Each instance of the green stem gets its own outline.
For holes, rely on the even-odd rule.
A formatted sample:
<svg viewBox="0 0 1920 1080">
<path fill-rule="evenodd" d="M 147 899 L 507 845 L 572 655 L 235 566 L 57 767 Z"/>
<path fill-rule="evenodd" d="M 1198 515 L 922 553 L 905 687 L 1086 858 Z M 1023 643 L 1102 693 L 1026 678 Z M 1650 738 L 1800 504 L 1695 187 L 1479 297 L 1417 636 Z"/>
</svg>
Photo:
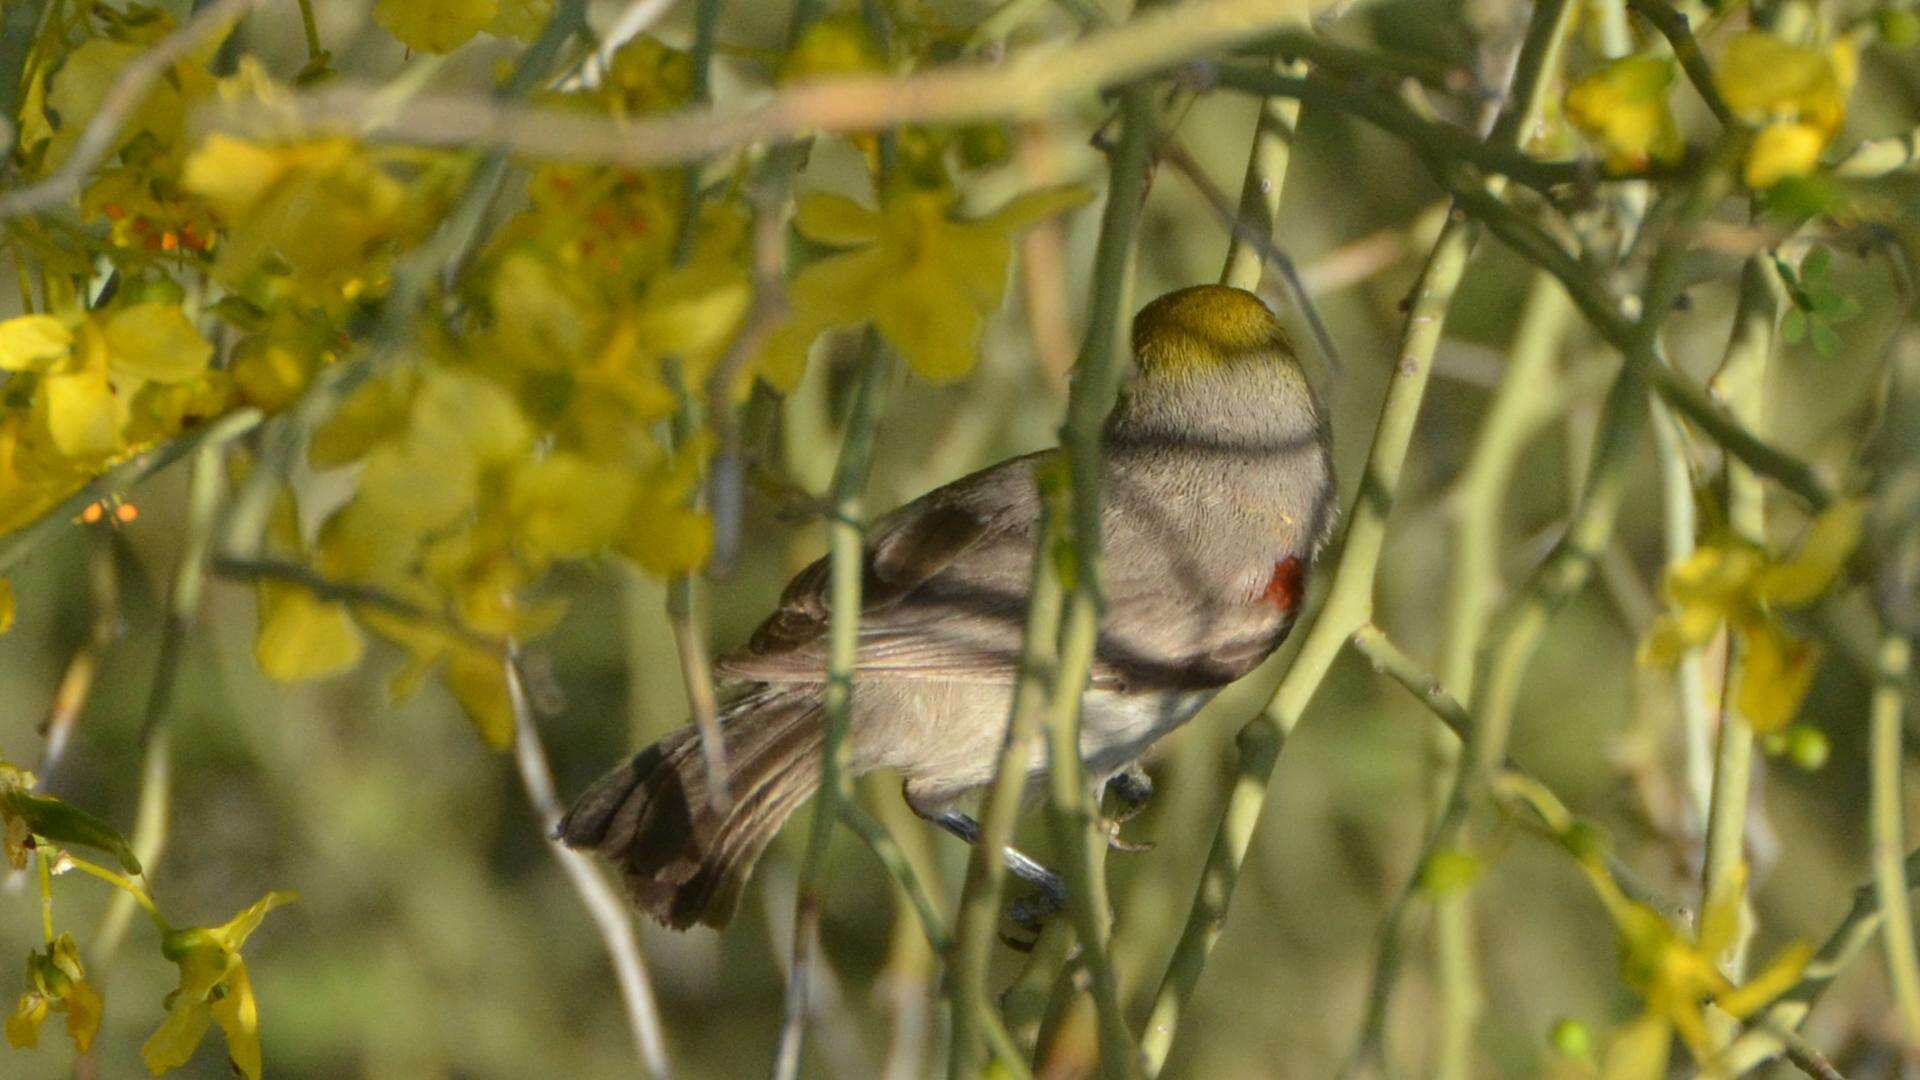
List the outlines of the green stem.
<svg viewBox="0 0 1920 1080">
<path fill-rule="evenodd" d="M 325 53 L 320 36 L 312 0 L 298 0 L 298 3 L 309 61 L 319 61 Z"/>
<path fill-rule="evenodd" d="M 1087 968 L 1098 1017 L 1101 1070 L 1108 1077 L 1131 1077 L 1139 1072 L 1138 1052 L 1118 1000 L 1118 984 L 1108 951 L 1109 919 L 1104 875 L 1095 872 L 1107 842 L 1099 828 L 1080 753 L 1081 701 L 1091 673 L 1101 612 L 1103 462 L 1100 439 L 1122 375 L 1119 348 L 1129 298 L 1134 236 L 1144 195 L 1152 124 L 1146 88 L 1137 85 L 1122 92 L 1122 134 L 1111 165 L 1111 182 L 1093 269 L 1094 289 L 1088 316 L 1088 329 L 1077 364 L 1060 441 L 1070 477 L 1070 517 L 1075 579 L 1066 600 L 1059 650 L 1058 679 L 1047 712 L 1049 821 L 1067 869 L 1070 907 Z"/>
<path fill-rule="evenodd" d="M 1756 472 L 1772 478 L 1807 501 L 1817 511 L 1832 502 L 1832 492 L 1812 466 L 1766 442 L 1684 376 L 1661 362 L 1652 339 L 1619 313 L 1617 302 L 1600 282 L 1538 226 L 1461 176 L 1441 175 L 1459 206 L 1487 225 L 1488 229 L 1520 255 L 1558 278 L 1590 324 L 1611 345 L 1620 351 L 1635 375 L 1645 380 L 1674 408 L 1696 424 L 1727 451 Z M 1651 296 L 1645 310 L 1653 314 L 1660 309 Z"/>
<path fill-rule="evenodd" d="M 797 891 L 793 952 L 775 1077 L 790 1080 L 798 1075 L 811 971 L 818 948 L 819 920 L 827 881 L 829 842 L 849 796 L 845 756 L 845 735 L 852 712 L 865 557 L 862 501 L 880 409 L 879 401 L 887 368 L 877 332 L 869 327 L 861 346 L 856 386 L 832 490 L 832 510 L 829 517 L 830 575 L 829 651 L 824 708 L 826 726 L 821 764 L 821 783 Z"/>
<path fill-rule="evenodd" d="M 163 934 L 171 932 L 173 928 L 161 915 L 147 891 L 139 884 L 129 877 L 75 855 L 69 851 L 63 853 L 66 862 L 74 868 L 113 885 L 134 900 L 150 917 Z"/>
<path fill-rule="evenodd" d="M 1050 492 L 1045 490 L 1028 609 L 1009 725 L 992 783 L 981 806 L 981 840 L 971 851 L 956 924 L 957 930 L 948 973 L 949 994 L 953 1005 L 950 1044 L 950 1076 L 971 1076 L 978 1070 L 975 1019 L 992 1008 L 985 983 L 1006 873 L 1001 853 L 1011 840 L 1028 779 L 1032 772 L 1039 730 L 1056 661 L 1062 592 L 1055 556 L 1064 511 L 1059 484 Z"/>
<path fill-rule="evenodd" d="M 928 941 L 937 952 L 951 948 L 952 942 L 943 916 L 904 852 L 884 824 L 853 800 L 849 799 L 840 805 L 841 818 L 870 848 L 916 911 Z"/>
<path fill-rule="evenodd" d="M 1720 92 L 1715 77 L 1685 15 L 1663 0 L 1627 0 L 1629 6 L 1652 24 L 1670 44 L 1683 70 L 1709 109 L 1722 124 L 1733 125 L 1740 123 Z"/>
<path fill-rule="evenodd" d="M 1801 974 L 1800 981 L 1780 997 L 1759 1016 L 1749 1020 L 1747 1030 L 1718 1057 L 1718 1063 L 1729 1076 L 1745 1076 L 1785 1050 L 1779 1031 L 1795 1032 L 1830 985 L 1862 953 L 1888 916 L 1881 904 L 1878 878 L 1856 886 L 1850 907 Z M 1920 882 L 1920 849 L 1909 852 L 1900 867 L 1900 878 L 1909 894 Z"/>
<path fill-rule="evenodd" d="M 46 943 L 51 944 L 55 938 L 50 862 L 50 856 L 46 850 L 39 850 L 35 852 L 38 886 L 40 895 L 43 936 Z"/>
<path fill-rule="evenodd" d="M 1213 70 L 1221 87 L 1265 96 L 1291 98 L 1317 107 L 1356 116 L 1402 139 L 1424 154 L 1453 162 L 1463 162 L 1542 192 L 1564 185 L 1590 183 L 1600 179 L 1591 163 L 1578 161 L 1543 161 L 1515 148 L 1512 144 L 1483 140 L 1457 125 L 1422 117 L 1395 98 L 1317 74 L 1297 75 L 1237 64 L 1222 64 Z M 1638 174 L 1612 174 L 1603 178 L 1610 182 L 1643 178 Z"/>
<path fill-rule="evenodd" d="M 1563 291 L 1550 277 L 1537 271 L 1516 330 L 1507 369 L 1488 407 L 1459 486 L 1444 630 L 1438 665 L 1438 679 L 1470 702 L 1474 684 L 1474 661 L 1500 586 L 1500 525 L 1513 473 L 1528 442 L 1551 412 L 1547 405 L 1571 310 Z M 1483 1004 L 1475 969 L 1473 915 L 1467 889 L 1455 889 L 1436 896 L 1435 958 L 1442 995 L 1436 1076 L 1461 1079 L 1468 1074 L 1473 1031 Z M 1431 798 L 1436 823 L 1443 815 L 1459 753 L 1458 736 L 1436 730 L 1429 737 L 1434 780 Z"/>
<path fill-rule="evenodd" d="M 1271 96 L 1261 102 L 1240 197 L 1237 219 L 1253 237 L 1270 238 L 1274 235 L 1283 187 L 1290 161 L 1292 141 L 1301 106 L 1297 98 Z M 1238 229 L 1230 232 L 1228 249 L 1219 282 L 1251 291 L 1258 289 L 1266 262 L 1265 253 Z M 1300 74 L 1300 65 L 1276 59 L 1277 74 Z M 1309 14 L 1302 4 L 1299 13 L 1304 26 Z"/>
<path fill-rule="evenodd" d="M 1912 918 L 1902 864 L 1903 840 L 1902 744 L 1905 682 L 1912 662 L 1912 644 L 1899 634 L 1888 634 L 1878 651 L 1871 717 L 1871 821 L 1875 892 L 1886 923 L 1882 939 L 1895 998 L 1909 1045 L 1920 1041 L 1920 961 L 1916 955 Z"/>
<path fill-rule="evenodd" d="M 1732 897 L 1740 909 L 1740 930 L 1727 955 L 1716 958 L 1736 982 L 1741 978 L 1745 946 L 1751 930 L 1751 917 L 1739 876 L 1744 859 L 1754 748 L 1753 728 L 1733 709 L 1743 656 L 1737 640 L 1729 642 L 1711 790 L 1702 881 L 1703 904 L 1710 898 Z M 1763 255 L 1749 258 L 1743 272 L 1733 328 L 1722 364 L 1712 380 L 1715 393 L 1735 417 L 1756 431 L 1762 423 L 1764 406 L 1764 382 L 1772 353 L 1781 304 L 1779 286 L 1768 258 Z M 1726 472 L 1728 522 L 1736 534 L 1750 542 L 1765 545 L 1765 493 L 1759 477 L 1736 462 L 1729 462 Z"/>
</svg>

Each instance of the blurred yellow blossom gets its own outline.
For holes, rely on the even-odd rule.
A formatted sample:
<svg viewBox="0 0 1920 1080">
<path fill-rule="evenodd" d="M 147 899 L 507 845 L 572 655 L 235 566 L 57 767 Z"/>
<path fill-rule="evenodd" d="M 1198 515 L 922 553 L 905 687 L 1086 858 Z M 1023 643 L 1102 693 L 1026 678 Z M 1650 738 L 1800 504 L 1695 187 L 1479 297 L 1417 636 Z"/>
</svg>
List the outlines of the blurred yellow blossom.
<svg viewBox="0 0 1920 1080">
<path fill-rule="evenodd" d="M 57 319 L 43 315 L 25 316 L 0 323 L 0 369 L 40 373 L 36 408 L 56 449 L 69 458 L 99 459 L 121 450 L 134 430 L 135 403 L 150 385 L 182 384 L 205 375 L 213 350 L 178 305 L 151 300 L 91 313 L 80 323 L 77 334 Z M 136 434 L 170 434 L 161 423 L 162 430 Z"/>
<path fill-rule="evenodd" d="M 0 635 L 7 633 L 14 623 L 16 611 L 16 602 L 13 587 L 9 579 L 0 578 Z"/>
<path fill-rule="evenodd" d="M 31 314 L 0 321 L 0 370 L 17 371 L 37 370 L 66 355 L 73 342 L 72 333 L 61 320 L 51 315 Z"/>
<path fill-rule="evenodd" d="M 1736 940 L 1746 873 L 1744 866 L 1715 889 L 1701 915 L 1697 935 L 1691 938 L 1648 904 L 1627 897 L 1601 859 L 1589 853 L 1580 860 L 1618 932 L 1623 979 L 1644 1002 L 1644 1013 L 1612 1038 L 1603 1069 L 1608 1080 L 1660 1080 L 1666 1076 L 1671 1038 L 1677 1034 L 1702 1066 L 1712 1060 L 1714 1049 L 1704 1010 L 1708 1002 L 1735 1019 L 1752 1016 L 1793 986 L 1813 954 L 1803 942 L 1786 946 L 1764 969 L 1743 984 L 1735 984 L 1720 971 L 1716 961 Z"/>
<path fill-rule="evenodd" d="M 986 217 L 969 220 L 954 218 L 955 195 L 943 190 L 901 190 L 890 195 L 876 212 L 842 196 L 812 193 L 799 201 L 794 227 L 810 240 L 848 250 L 813 261 L 796 272 L 789 289 L 794 317 L 771 335 L 763 354 L 763 375 L 779 387 L 796 385 L 813 339 L 827 329 L 870 320 L 918 374 L 934 382 L 950 381 L 968 373 L 975 363 L 984 318 L 998 308 L 1003 295 L 1014 235 L 1029 226 L 1084 203 L 1090 197 L 1084 188 L 1062 187 L 1027 193 Z"/>
<path fill-rule="evenodd" d="M 1730 39 L 1717 66 L 1717 85 L 1728 106 L 1743 120 L 1761 126 L 1745 162 L 1745 181 L 1751 188 L 1765 188 L 1784 178 L 1804 175 L 1814 168 L 1819 155 L 1843 122 L 1848 99 L 1857 74 L 1857 55 L 1851 40 L 1841 39 L 1824 48 L 1791 44 L 1761 31 L 1746 31 Z"/>
<path fill-rule="evenodd" d="M 1809 531 L 1798 552 L 1790 558 L 1774 558 L 1751 543 L 1730 537 L 1700 546 L 1689 558 L 1668 568 L 1662 587 L 1668 609 L 1655 622 L 1639 652 L 1643 665 L 1671 666 L 1688 650 L 1705 643 L 1724 624 L 1732 625 L 1744 648 L 1736 701 L 1738 712 L 1756 731 L 1765 734 L 1784 729 L 1792 720 L 1811 683 L 1816 652 L 1812 644 L 1795 637 L 1777 620 L 1779 609 L 1805 607 L 1827 590 L 1859 541 L 1867 509 L 1864 500 L 1845 500 L 1822 514 Z"/>
<path fill-rule="evenodd" d="M 780 62 L 779 77 L 781 82 L 799 82 L 822 77 L 884 71 L 886 61 L 877 52 L 864 22 L 858 15 L 846 14 L 817 20 L 807 27 Z"/>
<path fill-rule="evenodd" d="M 555 0 L 498 0 L 496 13 L 487 28 L 489 33 L 530 42 L 537 37 L 551 16 Z"/>
<path fill-rule="evenodd" d="M 1674 75 L 1673 59 L 1653 54 L 1639 54 L 1616 59 L 1574 83 L 1565 94 L 1564 107 L 1569 122 L 1605 147 L 1607 168 L 1618 173 L 1643 168 L 1651 162 L 1670 162 L 1680 159 L 1683 147 L 1668 98 Z"/>
<path fill-rule="evenodd" d="M 435 53 L 450 52 L 490 26 L 499 14 L 499 0 L 377 0 L 372 11 L 373 20 L 410 48 Z"/>
<path fill-rule="evenodd" d="M 26 967 L 27 988 L 4 1023 L 5 1039 L 14 1049 L 31 1048 L 38 1046 L 39 1030 L 50 1012 L 65 1012 L 67 1033 L 78 1053 L 87 1053 L 100 1026 L 103 1006 L 102 997 L 86 978 L 74 940 L 70 934 L 62 934 L 47 945 L 45 951 L 30 952 Z"/>
<path fill-rule="evenodd" d="M 291 892 L 271 892 L 220 927 L 176 929 L 164 937 L 161 950 L 180 970 L 180 983 L 167 999 L 168 1017 L 141 1048 L 142 1060 L 156 1077 L 187 1062 L 212 1025 L 217 1023 L 225 1034 L 229 1059 L 236 1073 L 250 1080 L 259 1080 L 262 1070 L 258 1007 L 240 949 L 269 911 L 297 898 Z"/>
<path fill-rule="evenodd" d="M 182 185 L 205 198 L 219 216 L 226 231 L 214 265 L 217 278 L 264 303 L 286 297 L 333 304 L 356 297 L 370 284 L 369 275 L 382 272 L 379 261 L 386 247 L 408 230 L 407 189 L 386 172 L 363 146 L 346 138 L 330 137 L 272 146 L 216 133 L 205 140 L 184 165 Z"/>
</svg>

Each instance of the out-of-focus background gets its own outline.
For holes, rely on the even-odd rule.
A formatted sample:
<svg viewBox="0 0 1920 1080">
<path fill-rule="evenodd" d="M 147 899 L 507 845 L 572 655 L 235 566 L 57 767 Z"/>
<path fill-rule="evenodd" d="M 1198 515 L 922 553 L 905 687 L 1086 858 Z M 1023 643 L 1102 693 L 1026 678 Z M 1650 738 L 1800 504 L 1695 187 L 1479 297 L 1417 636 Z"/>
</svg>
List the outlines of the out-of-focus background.
<svg viewBox="0 0 1920 1080">
<path fill-rule="evenodd" d="M 176 919 L 216 923 L 271 888 L 300 891 L 248 944 L 270 1074 L 282 1077 L 610 1077 L 634 1075 L 634 1050 L 602 943 L 542 840 L 508 758 L 485 748 L 437 684 L 399 705 L 386 692 L 400 654 L 378 647 L 355 674 L 293 689 L 268 682 L 252 663 L 253 590 L 218 582 L 179 662 L 167 851 L 151 870 L 155 892 Z M 1400 689 L 1345 657 L 1284 749 L 1240 888 L 1170 1065 L 1170 1076 L 1325 1077 L 1352 1046 L 1382 916 L 1410 872 L 1431 808 L 1433 720 Z M 1560 612 L 1526 683 L 1512 753 L 1613 836 L 1624 858 L 1672 896 L 1692 895 L 1695 836 L 1682 800 L 1670 684 L 1633 663 L 1662 560 L 1651 452 L 1639 461 L 1615 554 L 1598 582 Z M 97 656 L 92 691 L 47 789 L 127 828 L 143 783 L 138 727 L 154 672 L 161 601 L 183 534 L 184 466 L 136 490 L 137 521 L 69 529 L 17 570 L 18 624 L 0 643 L 0 751 L 27 766 L 75 654 Z M 1351 501 L 1418 259 L 1438 224 L 1438 189 L 1399 145 L 1355 123 L 1310 108 L 1298 134 L 1278 230 L 1340 346 L 1341 368 L 1313 359 L 1332 409 L 1343 504 Z M 1564 853 L 1514 832 L 1477 885 L 1477 946 L 1487 985 L 1484 1075 L 1535 1075 L 1549 1062 L 1548 1031 L 1565 1017 L 1601 1030 L 1640 1008 L 1619 980 L 1612 930 L 1591 888 Z M 1828 932 L 1865 872 L 1865 659 L 1841 599 L 1810 617 L 1826 653 L 1805 715 L 1831 739 L 1831 761 L 1811 774 L 1769 759 L 1757 781 L 1759 954 Z M 609 563 L 562 573 L 567 619 L 532 651 L 563 706 L 539 721 L 565 796 L 624 754 L 681 723 L 687 710 L 659 585 Z M 1385 558 L 1378 619 L 1414 653 L 1431 657 L 1440 634 L 1451 491 L 1509 344 L 1530 277 L 1507 252 L 1483 242 L 1456 302 Z M 872 854 L 845 833 L 835 843 L 823 935 L 831 979 L 807 1053 L 815 1076 L 924 1075 L 942 1062 L 938 970 Z M 645 958 L 681 1076 L 758 1074 L 774 1055 L 804 813 L 768 853 L 729 931 L 641 929 Z M 1235 733 L 1284 669 L 1284 659 L 1228 693 L 1148 760 L 1159 792 L 1126 832 L 1154 849 L 1110 858 L 1121 977 L 1136 1023 L 1179 930 L 1227 788 Z M 898 374 L 887 396 L 869 503 L 878 509 L 1055 437 L 1065 390 L 1031 348 L 1016 284 L 973 376 L 940 389 Z M 1885 363 L 1920 364 L 1903 290 L 1885 262 L 1841 251 L 1834 276 L 1865 312 L 1842 326 L 1838 355 L 1788 348 L 1769 384 L 1771 423 L 1787 447 L 1828 462 L 1856 439 Z M 1576 324 L 1561 361 L 1565 413 L 1524 456 L 1500 560 L 1511 582 L 1557 537 L 1597 404 L 1617 360 Z M 707 590 L 715 650 L 741 643 L 792 572 L 823 550 L 823 530 L 752 498 L 739 571 Z M 1190 183 L 1162 167 L 1145 208 L 1133 302 L 1218 276 L 1227 236 Z M 129 1077 L 176 976 L 137 919 L 113 960 L 94 960 L 109 1007 L 88 1075 Z M 1869 1075 L 1889 1075 L 1887 993 L 1877 956 L 1844 973 L 1810 1024 L 1809 1037 Z M 1388 1 L 1348 19 L 1395 48 L 1457 60 L 1473 34 L 1525 15 L 1523 5 Z M 786 462 L 800 486 L 822 491 L 837 448 L 830 419 L 850 350 L 827 344 L 788 409 Z M 1218 185 L 1236 191 L 1255 111 L 1247 99 L 1211 94 L 1192 106 L 1177 131 Z M 1920 107 L 1920 71 L 1907 55 L 1868 52 L 1849 130 L 1901 131 Z M 318 4 L 322 32 L 344 73 L 391 73 L 403 51 L 356 0 Z M 1434 1031 L 1427 920 L 1418 915 L 1390 1031 L 1394 1058 L 1426 1061 Z M 1695 378 L 1710 370 L 1726 340 L 1732 259 L 1675 320 L 1668 351 Z M 934 870 L 943 902 L 956 896 L 965 850 L 902 816 L 895 784 L 881 776 L 860 791 Z M 720 28 L 722 79 L 779 39 L 783 4 L 729 3 Z M 303 62 L 295 5 L 274 3 L 246 23 L 242 48 L 294 70 Z M 1047 135 L 1062 177 L 1100 184 L 1105 164 L 1086 142 L 1102 115 L 1092 103 Z M 0 881 L 0 959 L 38 944 L 37 890 L 18 873 Z M 85 937 L 108 892 L 72 874 L 55 882 L 62 920 Z M 858 191 L 859 160 L 844 142 L 820 144 L 805 183 Z M 51 1030 L 41 1051 L 0 1055 L 0 1075 L 64 1077 L 72 1058 Z M 1068 218 L 1068 292 L 1083 305 L 1096 211 Z M 466 49 L 433 77 L 449 87 L 479 85 L 510 47 Z M 656 27 L 667 42 L 686 42 L 692 4 L 681 4 Z M 182 1075 L 226 1076 L 216 1037 Z M 1021 957 L 999 949 L 992 981 L 1005 986 Z M 1312 339 L 1282 294 L 1268 291 L 1307 344 Z M 988 5 L 954 3 L 955 21 L 978 20 Z M 118 567 L 116 597 L 97 586 L 106 564 Z M 1043 832 L 1029 819 L 1021 836 L 1044 851 Z"/>
</svg>

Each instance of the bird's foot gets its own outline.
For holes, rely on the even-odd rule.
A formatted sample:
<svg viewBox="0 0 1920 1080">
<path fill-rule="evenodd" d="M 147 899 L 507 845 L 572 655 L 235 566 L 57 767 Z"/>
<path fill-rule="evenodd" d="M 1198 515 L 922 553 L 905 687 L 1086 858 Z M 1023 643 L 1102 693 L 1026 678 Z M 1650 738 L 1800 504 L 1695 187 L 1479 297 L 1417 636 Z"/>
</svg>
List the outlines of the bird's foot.
<svg viewBox="0 0 1920 1080">
<path fill-rule="evenodd" d="M 1017 879 L 1033 887 L 1035 892 L 1014 899 L 1008 910 L 1011 922 L 1020 931 L 1022 936 L 1003 934 L 1002 939 L 1008 946 L 1019 951 L 1030 951 L 1037 942 L 1040 933 L 1048 920 L 1066 909 L 1068 898 L 1067 885 L 1059 875 L 1012 849 L 1007 849 L 1007 868 Z"/>
<path fill-rule="evenodd" d="M 1150 776 L 1139 762 L 1135 761 L 1107 780 L 1106 789 L 1118 804 L 1118 812 L 1113 819 L 1117 824 L 1130 820 L 1140 812 L 1153 794 L 1154 786 Z"/>
<path fill-rule="evenodd" d="M 1140 853 L 1153 850 L 1153 842 L 1139 842 L 1126 839 L 1120 833 L 1121 826 L 1138 815 L 1153 794 L 1153 783 L 1145 769 L 1136 761 L 1111 777 L 1106 784 L 1106 791 L 1111 795 L 1116 806 L 1115 815 L 1102 821 L 1109 849 L 1124 853 Z"/>
</svg>

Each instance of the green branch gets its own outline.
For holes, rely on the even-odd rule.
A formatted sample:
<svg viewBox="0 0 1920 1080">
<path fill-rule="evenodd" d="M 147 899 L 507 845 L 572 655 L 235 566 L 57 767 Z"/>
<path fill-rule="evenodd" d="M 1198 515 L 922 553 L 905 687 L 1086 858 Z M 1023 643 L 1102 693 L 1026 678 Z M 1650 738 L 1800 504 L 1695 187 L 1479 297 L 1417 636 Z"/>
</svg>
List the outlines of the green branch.
<svg viewBox="0 0 1920 1080">
<path fill-rule="evenodd" d="M 1119 355 L 1129 298 L 1135 232 L 1146 186 L 1151 120 L 1146 88 L 1130 87 L 1122 95 L 1122 133 L 1111 163 L 1109 193 L 1093 268 L 1094 287 L 1085 339 L 1077 363 L 1060 440 L 1070 482 L 1070 533 L 1074 556 L 1074 581 L 1066 599 L 1060 638 L 1058 676 L 1047 712 L 1049 819 L 1068 877 L 1069 903 L 1098 1014 L 1101 1071 L 1108 1077 L 1131 1077 L 1139 1072 L 1138 1052 L 1119 1003 L 1117 980 L 1108 951 L 1109 919 L 1104 875 L 1095 871 L 1107 840 L 1099 828 L 1080 753 L 1082 699 L 1091 673 L 1103 604 L 1099 585 L 1103 568 L 1101 499 L 1105 475 L 1100 439 L 1123 373 Z"/>
<path fill-rule="evenodd" d="M 974 1025 L 993 1008 L 985 985 L 1006 873 L 1001 853 L 1010 842 L 1038 747 L 1038 737 L 1057 658 L 1062 592 L 1055 551 L 1062 534 L 1063 490 L 1056 484 L 1042 489 L 1042 507 L 1026 621 L 1009 725 L 992 782 L 982 804 L 980 841 L 972 848 L 960 901 L 954 950 L 949 958 L 948 992 L 953 1004 L 950 1076 L 971 1076 L 979 1069 Z"/>
<path fill-rule="evenodd" d="M 1711 112 L 1724 125 L 1736 125 L 1740 122 L 1721 94 L 1715 77 L 1691 28 L 1688 18 L 1664 0 L 1627 0 L 1630 7 L 1648 21 L 1669 42 L 1684 72 Z"/>
<path fill-rule="evenodd" d="M 1913 927 L 1901 857 L 1904 841 L 1902 776 L 1903 766 L 1902 744 L 1905 682 L 1912 662 L 1912 643 L 1897 633 L 1889 633 L 1882 642 L 1877 659 L 1871 710 L 1871 825 L 1874 885 L 1878 904 L 1887 921 L 1882 939 L 1891 983 L 1907 1042 L 1920 1041 L 1920 961 L 1916 957 Z"/>
<path fill-rule="evenodd" d="M 1742 977 L 1746 944 L 1752 933 L 1752 916 L 1742 883 L 1754 749 L 1754 730 L 1734 705 L 1745 659 L 1739 641 L 1728 641 L 1720 722 L 1715 748 L 1701 885 L 1701 905 L 1727 894 L 1739 907 L 1739 931 L 1727 955 L 1715 958 L 1737 982 Z M 1727 350 L 1712 383 L 1716 394 L 1739 420 L 1757 429 L 1764 422 L 1765 380 L 1772 357 L 1782 301 L 1781 288 L 1767 256 L 1759 254 L 1746 260 Z M 1766 545 L 1765 491 L 1759 477 L 1736 463 L 1729 463 L 1725 476 L 1727 519 L 1735 533 L 1752 544 Z"/>
<path fill-rule="evenodd" d="M 831 835 L 849 798 L 845 756 L 845 735 L 852 713 L 865 559 L 862 501 L 880 409 L 879 401 L 888 367 L 877 332 L 869 327 L 862 344 L 853 399 L 831 492 L 832 511 L 829 517 L 829 648 L 824 708 L 826 726 L 822 753 L 820 786 L 797 891 L 794 937 L 783 1022 L 774 1076 L 791 1080 L 798 1075 L 812 968 L 819 945 L 819 920 L 828 874 L 827 860 Z"/>
<path fill-rule="evenodd" d="M 1593 328 L 1624 357 L 1630 369 L 1734 457 L 1761 474 L 1774 479 L 1818 510 L 1833 500 L 1832 491 L 1809 464 L 1761 439 L 1696 385 L 1661 361 L 1650 338 L 1619 312 L 1618 302 L 1604 286 L 1536 224 L 1468 180 L 1443 169 L 1435 170 L 1463 210 L 1485 224 L 1489 230 L 1522 257 L 1557 277 Z M 1646 305 L 1651 314 L 1656 305 Z"/>
</svg>

